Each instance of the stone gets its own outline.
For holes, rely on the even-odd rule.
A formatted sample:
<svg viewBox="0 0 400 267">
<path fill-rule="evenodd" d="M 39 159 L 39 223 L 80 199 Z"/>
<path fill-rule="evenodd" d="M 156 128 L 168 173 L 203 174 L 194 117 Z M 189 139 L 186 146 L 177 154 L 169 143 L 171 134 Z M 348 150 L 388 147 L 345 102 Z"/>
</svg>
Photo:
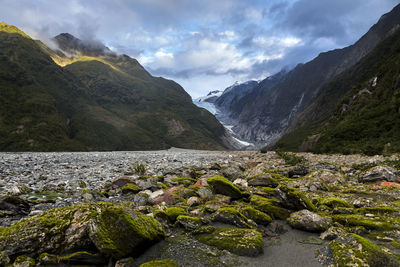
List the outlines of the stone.
<svg viewBox="0 0 400 267">
<path fill-rule="evenodd" d="M 72 251 L 83 251 L 87 248 L 96 250 L 103 255 L 119 259 L 134 252 L 138 247 L 143 248 L 144 244 L 150 245 L 164 237 L 165 233 L 162 225 L 152 218 L 143 214 L 127 210 L 127 207 L 123 207 L 103 202 L 98 202 L 94 203 L 84 203 L 74 206 L 58 208 L 44 211 L 43 213 L 32 217 L 26 218 L 8 227 L 3 228 L 0 234 L 0 251 L 5 251 L 9 257 L 23 254 L 37 257 L 44 252 L 60 255 Z"/>
<path fill-rule="evenodd" d="M 0 254 L 0 266 L 5 266 L 10 263 L 10 258 L 8 256 L 5 251 L 1 251 Z"/>
<path fill-rule="evenodd" d="M 396 182 L 397 180 L 398 175 L 396 174 L 396 170 L 390 167 L 386 166 L 377 166 L 368 170 L 359 176 L 359 182 L 368 183 L 372 182 L 381 181 Z"/>
<path fill-rule="evenodd" d="M 28 215 L 30 211 L 31 208 L 29 203 L 25 200 L 19 197 L 15 196 L 2 196 L 4 197 L 0 197 L 0 211 L 9 211 L 11 215 Z"/>
<path fill-rule="evenodd" d="M 337 238 L 342 234 L 344 233 L 344 230 L 340 228 L 331 226 L 333 227 L 328 228 L 325 232 L 324 232 L 320 234 L 320 238 L 323 240 L 327 240 L 329 241 L 333 240 Z"/>
<path fill-rule="evenodd" d="M 237 186 L 246 187 L 248 187 L 248 182 L 244 179 L 238 179 L 234 180 L 233 184 Z"/>
<path fill-rule="evenodd" d="M 212 221 L 215 222 L 221 222 L 227 224 L 228 224 L 239 227 L 249 228 L 249 226 L 247 222 L 247 218 L 245 216 L 235 209 L 230 207 L 224 207 L 226 208 L 221 208 L 216 211 L 212 216 Z"/>
<path fill-rule="evenodd" d="M 100 254 L 99 253 L 95 254 L 84 251 L 80 251 L 60 257 L 57 258 L 58 263 L 62 263 L 70 265 L 86 265 L 93 266 L 106 265 L 107 263 L 107 259 L 106 259 Z"/>
<path fill-rule="evenodd" d="M 153 200 L 153 203 L 156 204 L 164 203 L 168 205 L 173 205 L 181 201 L 179 197 L 171 192 L 165 191 L 162 195 Z"/>
<path fill-rule="evenodd" d="M 178 263 L 177 265 L 176 261 L 168 259 L 163 259 L 165 260 L 156 260 L 147 262 L 140 265 L 140 267 L 178 267 Z"/>
<path fill-rule="evenodd" d="M 275 190 L 275 194 L 277 198 L 278 198 L 282 206 L 288 209 L 295 210 L 300 210 L 304 209 L 313 210 L 311 211 L 316 210 L 316 208 L 311 202 L 304 194 L 293 188 L 288 187 L 284 185 L 279 185 Z"/>
<path fill-rule="evenodd" d="M 257 256 L 263 253 L 264 246 L 262 236 L 259 232 L 253 229 L 247 229 L 231 227 L 225 228 L 220 228 L 211 233 L 202 234 L 196 235 L 196 239 L 205 244 L 216 247 L 222 250 L 227 250 L 235 254 L 245 256 Z"/>
<path fill-rule="evenodd" d="M 279 184 L 277 180 L 273 175 L 273 174 L 268 173 L 266 174 L 262 174 L 255 177 L 249 180 L 248 185 L 251 186 L 257 186 L 270 187 L 276 188 Z"/>
<path fill-rule="evenodd" d="M 182 226 L 187 230 L 191 231 L 196 229 L 200 227 L 202 224 L 201 220 L 199 218 L 195 217 L 188 216 L 184 215 L 179 215 L 176 220 L 176 222 Z"/>
<path fill-rule="evenodd" d="M 129 177 L 117 177 L 119 178 L 114 178 L 112 182 L 113 185 L 118 187 L 120 188 L 124 186 L 129 183 L 135 183 L 135 180 L 133 178 Z"/>
<path fill-rule="evenodd" d="M 232 197 L 232 199 L 237 199 L 241 198 L 242 195 L 240 190 L 231 182 L 227 179 L 221 176 L 217 175 L 207 180 L 208 184 L 210 184 L 215 192 L 221 194 L 226 195 Z"/>
<path fill-rule="evenodd" d="M 15 260 L 12 266 L 15 267 L 34 267 L 36 264 L 35 260 L 32 258 L 25 256 L 18 256 Z"/>
<path fill-rule="evenodd" d="M 329 228 L 332 223 L 331 219 L 328 217 L 324 217 L 312 212 L 308 210 L 302 210 L 291 214 L 289 218 L 287 218 L 287 220 L 288 224 L 294 228 L 311 232 L 320 232 L 325 230 Z"/>
<path fill-rule="evenodd" d="M 242 171 L 239 167 L 229 167 L 222 170 L 222 175 L 230 180 L 234 180 L 234 179 L 239 177 L 241 175 Z"/>
<path fill-rule="evenodd" d="M 197 206 L 201 204 L 201 200 L 197 197 L 193 197 L 195 196 L 191 197 L 188 199 L 187 200 L 187 205 L 189 205 L 191 207 Z"/>
<path fill-rule="evenodd" d="M 213 194 L 213 193 L 209 188 L 203 187 L 198 189 L 197 193 L 201 199 L 206 200 L 210 200 L 212 198 Z"/>
</svg>

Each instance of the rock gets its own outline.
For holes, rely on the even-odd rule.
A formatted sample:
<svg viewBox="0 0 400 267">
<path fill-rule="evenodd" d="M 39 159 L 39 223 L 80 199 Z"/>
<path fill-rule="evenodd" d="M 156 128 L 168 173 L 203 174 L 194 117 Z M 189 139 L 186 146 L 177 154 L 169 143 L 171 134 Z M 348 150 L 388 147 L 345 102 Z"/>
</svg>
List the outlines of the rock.
<svg viewBox="0 0 400 267">
<path fill-rule="evenodd" d="M 197 193 L 201 199 L 206 200 L 210 200 L 212 198 L 213 194 L 213 192 L 209 189 L 205 187 L 203 187 L 198 189 Z"/>
<path fill-rule="evenodd" d="M 197 197 L 189 197 L 191 198 L 187 199 L 187 203 L 186 201 L 187 205 L 189 205 L 191 207 L 197 206 L 201 204 L 201 202 L 199 198 Z"/>
<path fill-rule="evenodd" d="M 135 206 L 145 206 L 148 202 L 148 198 L 149 198 L 147 194 L 146 194 L 138 193 L 140 194 L 136 194 L 133 199 L 133 204 L 134 202 Z"/>
<path fill-rule="evenodd" d="M 268 225 L 270 222 L 271 224 L 272 219 L 270 216 L 265 213 L 255 209 L 253 207 L 249 206 L 246 207 L 242 208 L 241 207 L 240 211 L 243 215 L 249 219 L 253 220 L 256 223 L 262 225 Z"/>
<path fill-rule="evenodd" d="M 128 183 L 126 184 L 121 188 L 122 192 L 123 193 L 125 194 L 132 193 L 134 194 L 139 192 L 140 190 L 138 186 L 132 183 Z"/>
<path fill-rule="evenodd" d="M 92 193 L 90 192 L 85 192 L 82 194 L 82 198 L 86 201 L 89 202 L 94 200 L 94 197 Z"/>
<path fill-rule="evenodd" d="M 320 232 L 325 230 L 328 229 L 331 224 L 331 220 L 330 218 L 321 216 L 308 210 L 303 210 L 291 214 L 289 218 L 287 220 L 288 224 L 297 229 L 313 232 Z"/>
<path fill-rule="evenodd" d="M 240 190 L 227 179 L 221 176 L 217 175 L 207 180 L 208 184 L 210 184 L 215 192 L 221 194 L 226 195 L 232 197 L 232 199 L 239 199 L 242 195 Z"/>
<path fill-rule="evenodd" d="M 320 238 L 323 240 L 329 240 L 327 241 L 333 240 L 337 238 L 342 234 L 344 233 L 344 230 L 340 228 L 336 227 L 330 227 L 329 229 L 324 232 L 320 234 Z"/>
<path fill-rule="evenodd" d="M 11 226 L 4 228 L 0 233 L 0 251 L 5 251 L 9 257 L 22 254 L 36 257 L 44 252 L 61 255 L 67 252 L 90 250 L 96 249 L 100 253 L 106 256 L 118 259 L 123 257 L 144 246 L 149 245 L 161 239 L 165 234 L 162 225 L 152 218 L 143 214 L 131 211 L 127 211 L 127 208 L 103 202 L 98 202 L 94 203 L 83 203 L 75 206 L 65 207 L 47 210 L 41 214 L 32 217 L 26 218 Z"/>
<path fill-rule="evenodd" d="M 248 187 L 248 182 L 246 180 L 242 179 L 237 179 L 232 183 L 235 185 L 243 187 Z"/>
<path fill-rule="evenodd" d="M 170 207 L 166 209 L 165 212 L 168 217 L 168 218 L 170 221 L 171 222 L 175 222 L 178 216 L 182 215 L 186 215 L 187 214 L 186 210 L 180 207 Z"/>
<path fill-rule="evenodd" d="M 243 171 L 238 167 L 229 167 L 222 170 L 222 175 L 230 180 L 233 180 L 239 177 Z"/>
<path fill-rule="evenodd" d="M 15 267 L 34 267 L 36 264 L 35 260 L 32 258 L 25 256 L 18 256 L 15 260 L 12 266 Z"/>
<path fill-rule="evenodd" d="M 177 223 L 182 226 L 187 230 L 194 230 L 198 228 L 202 225 L 202 223 L 200 219 L 196 217 L 192 217 L 184 215 L 179 215 L 176 220 Z"/>
<path fill-rule="evenodd" d="M 156 191 L 155 191 L 149 194 L 149 196 L 148 200 L 154 203 L 155 200 L 165 194 L 165 191 L 161 189 Z"/>
<path fill-rule="evenodd" d="M 332 254 L 335 266 L 390 266 L 392 267 L 399 266 L 399 262 L 392 253 L 388 252 L 386 248 L 382 247 L 376 245 L 370 241 L 356 234 L 350 233 L 344 233 L 334 240 L 329 243 L 329 247 Z"/>
<path fill-rule="evenodd" d="M 288 209 L 295 210 L 299 210 L 306 209 L 314 211 L 316 208 L 311 202 L 304 194 L 293 188 L 290 188 L 282 184 L 275 188 L 275 194 L 276 196 L 279 200 L 282 206 Z"/>
<path fill-rule="evenodd" d="M 129 183 L 133 183 L 134 185 L 135 181 L 133 178 L 129 177 L 120 177 L 118 178 L 114 178 L 112 182 L 113 185 L 118 187 L 120 188 L 124 186 Z"/>
<path fill-rule="evenodd" d="M 290 215 L 289 211 L 283 208 L 279 207 L 277 202 L 275 200 L 261 197 L 257 195 L 255 195 L 251 198 L 250 202 L 253 207 L 273 217 L 273 218 L 282 219 L 286 219 Z"/>
<path fill-rule="evenodd" d="M 275 188 L 279 184 L 277 180 L 273 174 L 267 173 L 269 174 L 265 174 L 259 175 L 249 180 L 248 185 L 251 186 L 262 186 L 271 187 Z"/>
<path fill-rule="evenodd" d="M 221 222 L 227 224 L 228 224 L 239 227 L 250 228 L 248 223 L 247 222 L 247 218 L 237 210 L 233 208 L 229 207 L 224 207 L 226 208 L 221 208 L 217 210 L 217 212 L 212 215 L 212 221 L 215 222 Z"/>
<path fill-rule="evenodd" d="M 168 205 L 173 205 L 181 201 L 178 196 L 167 191 L 165 191 L 162 195 L 153 200 L 153 203 L 156 204 L 164 203 Z"/>
<path fill-rule="evenodd" d="M 0 212 L 3 211 L 7 211 L 11 212 L 8 214 L 13 215 L 20 215 L 24 216 L 29 214 L 31 208 L 28 202 L 25 200 L 19 197 L 15 196 L 2 196 L 4 197 L 0 197 Z"/>
<path fill-rule="evenodd" d="M 135 260 L 131 257 L 127 258 L 121 259 L 116 262 L 114 267 L 133 267 L 135 266 L 134 261 Z"/>
<path fill-rule="evenodd" d="M 361 174 L 359 178 L 359 182 L 367 183 L 371 182 L 382 181 L 397 182 L 397 179 L 398 175 L 396 175 L 396 170 L 390 167 L 386 166 L 377 166 L 368 170 L 362 174 Z"/>
<path fill-rule="evenodd" d="M 256 256 L 262 253 L 264 246 L 262 236 L 258 231 L 252 229 L 234 228 L 229 227 L 227 228 L 222 228 L 216 229 L 214 233 L 200 234 L 195 237 L 201 242 L 208 245 L 217 247 L 219 249 L 223 250 L 227 250 L 235 254 L 245 256 Z"/>
</svg>

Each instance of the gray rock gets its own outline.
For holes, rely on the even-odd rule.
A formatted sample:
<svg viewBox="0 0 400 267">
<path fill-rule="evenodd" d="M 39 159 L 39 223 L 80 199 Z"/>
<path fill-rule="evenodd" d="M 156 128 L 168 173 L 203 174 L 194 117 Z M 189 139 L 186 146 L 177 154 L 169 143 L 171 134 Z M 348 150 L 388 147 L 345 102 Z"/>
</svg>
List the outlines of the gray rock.
<svg viewBox="0 0 400 267">
<path fill-rule="evenodd" d="M 213 193 L 210 189 L 205 187 L 201 187 L 197 192 L 197 193 L 201 199 L 208 200 L 212 198 L 213 194 Z"/>
<path fill-rule="evenodd" d="M 370 182 L 383 181 L 396 182 L 397 180 L 398 175 L 396 175 L 396 170 L 390 167 L 386 166 L 377 166 L 370 169 L 364 173 L 360 175 L 359 180 L 359 182 L 363 182 L 366 183 Z"/>
<path fill-rule="evenodd" d="M 287 221 L 292 227 L 298 229 L 313 232 L 320 232 L 325 230 L 328 229 L 331 224 L 332 223 L 330 218 L 321 216 L 308 210 L 302 210 L 291 214 Z"/>
</svg>

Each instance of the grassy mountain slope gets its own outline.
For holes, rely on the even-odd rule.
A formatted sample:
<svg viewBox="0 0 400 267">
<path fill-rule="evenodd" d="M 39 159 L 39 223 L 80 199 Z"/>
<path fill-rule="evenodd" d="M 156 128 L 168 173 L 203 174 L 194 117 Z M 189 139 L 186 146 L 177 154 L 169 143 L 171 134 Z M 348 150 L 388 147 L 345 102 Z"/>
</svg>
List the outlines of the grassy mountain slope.
<svg viewBox="0 0 400 267">
<path fill-rule="evenodd" d="M 277 142 L 274 147 L 288 150 L 307 150 L 324 153 L 357 153 L 376 154 L 384 152 L 400 152 L 400 65 L 400 30 L 397 29 L 356 65 L 337 77 L 323 88 L 320 94 L 312 104 L 299 116 L 300 126 Z"/>
<path fill-rule="evenodd" d="M 186 148 L 209 149 L 223 149 L 225 131 L 222 125 L 209 113 L 193 105 L 190 97 L 177 83 L 161 78 L 152 77 L 136 60 L 126 56 L 118 56 L 114 54 L 87 57 L 67 58 L 61 51 L 53 51 L 39 41 L 34 41 L 15 27 L 2 23 L 0 27 L 0 151 L 117 150 L 161 149 L 173 146 Z"/>
</svg>

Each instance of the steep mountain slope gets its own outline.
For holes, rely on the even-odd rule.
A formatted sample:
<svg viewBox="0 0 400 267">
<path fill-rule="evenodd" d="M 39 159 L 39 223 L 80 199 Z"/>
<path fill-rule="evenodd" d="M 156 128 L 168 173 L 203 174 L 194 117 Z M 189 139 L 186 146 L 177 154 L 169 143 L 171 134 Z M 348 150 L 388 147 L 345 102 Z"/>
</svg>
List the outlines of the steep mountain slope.
<svg viewBox="0 0 400 267">
<path fill-rule="evenodd" d="M 336 78 L 322 89 L 320 94 L 316 99 L 297 119 L 298 127 L 293 131 L 279 140 L 275 147 L 290 150 L 307 150 L 326 153 L 355 153 L 376 154 L 386 152 L 400 152 L 400 146 L 400 26 L 392 34 L 383 41 L 356 65 Z"/>
<path fill-rule="evenodd" d="M 303 111 L 315 98 L 319 93 L 324 85 L 337 75 L 351 67 L 367 54 L 382 40 L 393 32 L 398 26 L 400 19 L 400 6 L 397 6 L 389 13 L 381 17 L 378 23 L 371 28 L 360 40 L 353 45 L 345 48 L 322 53 L 313 60 L 305 64 L 301 64 L 281 77 L 276 84 L 272 85 L 265 81 L 252 90 L 260 94 L 256 97 L 249 97 L 249 100 L 243 108 L 239 115 L 238 124 L 234 129 L 243 139 L 260 143 L 270 143 L 282 136 L 292 123 L 299 113 Z"/>
<path fill-rule="evenodd" d="M 63 39 L 63 48 L 76 57 L 68 58 L 63 51 L 53 51 L 40 42 L 32 40 L 15 27 L 2 23 L 0 30 L 0 150 L 6 151 L 39 150 L 127 150 L 167 148 L 171 146 L 202 149 L 222 149 L 227 147 L 229 141 L 222 125 L 208 112 L 195 106 L 190 97 L 177 83 L 162 78 L 152 77 L 136 60 L 124 55 L 117 55 L 100 46 L 88 45 L 68 34 L 68 42 Z"/>
</svg>

